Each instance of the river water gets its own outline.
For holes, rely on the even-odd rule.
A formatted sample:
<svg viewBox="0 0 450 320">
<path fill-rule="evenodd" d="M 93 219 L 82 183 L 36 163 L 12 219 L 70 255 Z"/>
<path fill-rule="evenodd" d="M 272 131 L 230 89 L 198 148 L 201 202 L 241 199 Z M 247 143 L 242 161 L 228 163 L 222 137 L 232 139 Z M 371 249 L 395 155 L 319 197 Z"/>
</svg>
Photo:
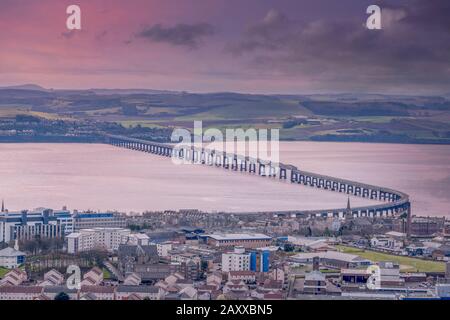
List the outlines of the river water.
<svg viewBox="0 0 450 320">
<path fill-rule="evenodd" d="M 126 212 L 136 212 L 160 210 L 197 209 L 208 211 L 243 211 L 300 210 L 345 207 L 347 202 L 346 195 L 229 171 L 223 169 L 189 165 L 175 165 L 168 159 L 152 155 L 101 144 L 0 144 L 0 199 L 4 199 L 6 207 L 10 210 L 32 209 L 38 207 L 60 208 L 66 206 L 70 209 L 87 210 L 118 210 Z M 392 188 L 408 193 L 411 197 L 414 214 L 420 215 L 441 216 L 450 214 L 450 146 L 381 144 L 310 142 L 282 142 L 280 158 L 281 162 L 295 165 L 300 169 Z M 376 203 L 370 200 L 351 198 L 352 206 Z"/>
</svg>

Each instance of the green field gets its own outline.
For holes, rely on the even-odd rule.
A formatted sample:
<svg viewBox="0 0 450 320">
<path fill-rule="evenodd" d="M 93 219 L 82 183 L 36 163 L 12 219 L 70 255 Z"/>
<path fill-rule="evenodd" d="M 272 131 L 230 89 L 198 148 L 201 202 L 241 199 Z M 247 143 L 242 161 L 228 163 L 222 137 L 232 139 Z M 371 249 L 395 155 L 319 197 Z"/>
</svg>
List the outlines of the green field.
<svg viewBox="0 0 450 320">
<path fill-rule="evenodd" d="M 9 272 L 10 270 L 6 268 L 0 267 L 0 278 L 3 278 L 5 274 Z"/>
<path fill-rule="evenodd" d="M 102 269 L 103 273 L 103 278 L 106 279 L 110 279 L 111 277 L 111 275 L 109 271 L 105 268 Z"/>
<path fill-rule="evenodd" d="M 68 117 L 62 117 L 56 114 L 44 112 L 34 111 L 32 111 L 23 107 L 11 107 L 5 108 L 1 106 L 0 107 L 0 118 L 13 118 L 18 115 L 28 115 L 50 120 L 55 120 L 59 119 L 62 120 L 66 120 L 71 119 Z"/>
<path fill-rule="evenodd" d="M 402 269 L 402 272 L 445 272 L 445 263 L 442 262 L 430 261 L 414 258 L 402 256 L 392 255 L 368 250 L 364 250 L 356 248 L 345 246 L 338 245 L 337 248 L 344 253 L 348 253 L 355 254 L 363 258 L 370 260 L 374 262 L 387 261 L 399 263 Z"/>
<path fill-rule="evenodd" d="M 135 127 L 139 125 L 142 127 L 151 128 L 163 128 L 163 126 L 157 124 L 152 121 L 142 120 L 125 120 L 123 121 L 116 121 L 119 123 L 123 126 L 127 128 L 131 128 Z"/>
</svg>

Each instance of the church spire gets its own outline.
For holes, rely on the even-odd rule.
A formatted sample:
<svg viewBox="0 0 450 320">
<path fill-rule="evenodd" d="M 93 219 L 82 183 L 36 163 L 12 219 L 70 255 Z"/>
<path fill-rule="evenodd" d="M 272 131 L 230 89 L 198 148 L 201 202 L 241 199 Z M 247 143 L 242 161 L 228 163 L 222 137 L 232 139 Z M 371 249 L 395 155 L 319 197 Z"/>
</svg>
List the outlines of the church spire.
<svg viewBox="0 0 450 320">
<path fill-rule="evenodd" d="M 351 217 L 352 219 L 353 215 L 351 208 L 350 201 L 350 197 L 348 197 L 346 212 L 346 218 L 350 219 Z"/>
<path fill-rule="evenodd" d="M 5 212 L 4 200 L 2 198 L 2 201 L 1 212 Z"/>
</svg>

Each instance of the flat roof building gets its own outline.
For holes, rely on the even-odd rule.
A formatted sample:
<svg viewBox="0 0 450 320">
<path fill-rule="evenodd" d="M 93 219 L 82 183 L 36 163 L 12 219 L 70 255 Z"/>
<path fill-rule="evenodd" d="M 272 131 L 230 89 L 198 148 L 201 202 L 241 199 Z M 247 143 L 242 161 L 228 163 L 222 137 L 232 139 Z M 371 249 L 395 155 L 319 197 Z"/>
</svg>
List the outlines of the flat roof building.
<svg viewBox="0 0 450 320">
<path fill-rule="evenodd" d="M 132 234 L 129 229 L 121 228 L 94 228 L 90 229 L 82 229 L 67 236 L 68 249 L 68 253 L 74 254 L 79 252 L 92 250 L 95 249 L 102 249 L 110 251 L 114 251 L 118 250 L 121 244 L 128 244 L 145 246 L 149 244 L 149 237 L 144 234 Z"/>
<path fill-rule="evenodd" d="M 76 212 L 73 216 L 73 231 L 76 232 L 82 229 L 87 229 L 100 227 L 111 228 L 126 228 L 126 219 L 121 214 L 106 212 L 108 213 L 90 213 L 92 212 L 84 213 L 80 213 Z"/>
<path fill-rule="evenodd" d="M 265 247 L 270 245 L 272 238 L 266 235 L 256 233 L 252 234 L 244 233 L 229 233 L 225 234 L 212 234 L 201 236 L 206 239 L 207 244 L 218 247 L 241 246 L 247 248 L 254 248 Z"/>
<path fill-rule="evenodd" d="M 326 252 L 299 253 L 291 257 L 291 261 L 302 263 L 312 263 L 314 258 L 317 257 L 320 259 L 320 263 L 326 266 L 334 268 L 351 268 L 366 267 L 370 265 L 371 261 L 363 258 L 356 255 L 350 254 L 334 251 L 324 251 Z"/>
<path fill-rule="evenodd" d="M 29 211 L 25 210 L 20 212 L 6 212 L 0 213 L 0 242 L 4 242 L 7 243 L 14 240 L 31 240 L 38 236 L 42 238 L 54 238 L 62 236 L 62 228 L 57 218 L 51 209 L 41 209 L 43 210 Z"/>
</svg>

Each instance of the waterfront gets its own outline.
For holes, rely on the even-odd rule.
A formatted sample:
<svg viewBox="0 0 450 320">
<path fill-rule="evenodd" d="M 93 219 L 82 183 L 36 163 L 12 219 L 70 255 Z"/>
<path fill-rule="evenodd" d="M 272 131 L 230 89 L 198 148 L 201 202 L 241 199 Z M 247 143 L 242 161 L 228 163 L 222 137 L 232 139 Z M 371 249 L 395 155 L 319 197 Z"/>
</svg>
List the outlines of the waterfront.
<svg viewBox="0 0 450 320">
<path fill-rule="evenodd" d="M 192 208 L 211 211 L 255 211 L 332 208 L 346 206 L 345 195 L 279 182 L 202 166 L 176 166 L 166 159 L 143 153 L 120 149 L 108 145 L 70 144 L 0 144 L 0 197 L 5 199 L 9 209 L 18 209 L 45 206 L 56 208 L 66 205 L 71 209 L 115 210 L 132 211 L 179 209 Z M 409 193 L 413 203 L 413 213 L 420 215 L 443 215 L 449 213 L 450 166 L 448 162 L 450 151 L 448 146 L 344 143 L 343 143 L 290 142 L 281 144 L 281 162 L 297 165 L 301 169 L 393 188 Z M 352 205 L 372 204 L 376 202 L 365 199 L 352 198 Z"/>
</svg>

